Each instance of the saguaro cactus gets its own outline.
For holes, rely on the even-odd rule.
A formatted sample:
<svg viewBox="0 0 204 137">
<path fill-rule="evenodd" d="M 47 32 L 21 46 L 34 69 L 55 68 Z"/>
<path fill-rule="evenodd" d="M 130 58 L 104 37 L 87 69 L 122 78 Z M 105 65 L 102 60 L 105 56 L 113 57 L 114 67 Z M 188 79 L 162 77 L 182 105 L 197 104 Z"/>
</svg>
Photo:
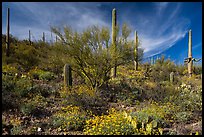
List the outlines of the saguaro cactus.
<svg viewBox="0 0 204 137">
<path fill-rule="evenodd" d="M 29 43 L 31 46 L 31 33 L 29 29 Z"/>
<path fill-rule="evenodd" d="M 192 67 L 193 63 L 192 60 L 192 32 L 193 31 L 189 30 L 189 37 L 188 50 L 188 56 L 189 60 L 188 67 L 188 72 L 191 77 L 192 74 Z"/>
<path fill-rule="evenodd" d="M 188 64 L 188 72 L 190 78 L 192 75 L 193 61 L 197 62 L 201 60 L 202 59 L 196 59 L 192 57 L 192 32 L 193 31 L 189 30 L 189 35 L 188 50 L 188 58 L 187 58 L 183 61 Z"/>
<path fill-rule="evenodd" d="M 71 66 L 69 64 L 65 64 L 64 69 L 64 85 L 67 87 L 72 86 L 72 75 Z"/>
<path fill-rule="evenodd" d="M 45 33 L 43 31 L 43 36 L 42 39 L 44 43 L 45 41 Z"/>
<path fill-rule="evenodd" d="M 7 30 L 6 43 L 6 56 L 9 57 L 9 53 L 10 43 L 9 37 L 10 31 L 10 10 L 8 7 L 7 12 Z"/>
<path fill-rule="evenodd" d="M 174 72 L 171 72 L 170 75 L 170 82 L 173 83 L 174 81 Z"/>
<path fill-rule="evenodd" d="M 135 31 L 135 43 L 134 56 L 134 60 L 135 70 L 138 70 L 138 38 L 137 31 Z"/>
<path fill-rule="evenodd" d="M 116 14 L 116 10 L 115 7 L 112 11 L 112 44 L 114 47 L 115 53 L 116 51 L 116 47 L 117 49 L 116 44 L 116 31 L 117 19 Z M 115 62 L 114 66 L 115 65 L 113 69 L 112 70 L 112 76 L 115 77 L 116 77 L 117 69 L 116 62 L 116 58 L 113 59 L 115 59 L 114 63 Z"/>
</svg>

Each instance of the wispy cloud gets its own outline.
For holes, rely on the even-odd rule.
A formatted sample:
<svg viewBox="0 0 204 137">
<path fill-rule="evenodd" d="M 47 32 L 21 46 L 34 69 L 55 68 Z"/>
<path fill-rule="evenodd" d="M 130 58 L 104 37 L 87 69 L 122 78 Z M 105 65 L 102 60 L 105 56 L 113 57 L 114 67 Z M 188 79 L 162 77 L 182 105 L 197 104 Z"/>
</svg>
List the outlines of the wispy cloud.
<svg viewBox="0 0 204 137">
<path fill-rule="evenodd" d="M 41 39 L 42 35 L 42 32 L 45 32 L 49 40 L 50 37 L 50 26 L 58 26 L 62 27 L 65 25 L 71 26 L 75 31 L 81 31 L 89 26 L 94 25 L 111 27 L 111 20 L 110 16 L 112 7 L 124 4 L 124 3 L 107 3 L 91 2 L 87 3 L 79 2 L 58 2 L 27 2 L 14 2 L 10 3 L 16 8 L 15 16 L 19 17 L 18 21 L 11 24 L 11 33 L 20 38 L 20 39 L 24 39 L 28 37 L 28 31 L 30 28 L 34 39 Z M 137 30 L 140 41 L 142 45 L 141 46 L 144 50 L 144 57 L 146 57 L 161 53 L 172 46 L 184 37 L 188 31 L 188 28 L 190 24 L 190 20 L 187 18 L 181 17 L 179 13 L 180 13 L 181 9 L 180 3 L 163 2 L 157 3 L 147 3 L 151 6 L 140 5 L 142 3 L 134 3 L 137 7 L 133 6 L 121 8 L 119 12 L 118 19 L 122 19 L 122 22 L 127 22 L 133 30 Z M 1 29 L 4 34 L 6 31 L 5 22 Z M 110 12 L 104 11 L 103 6 L 109 7 L 105 9 L 110 8 Z M 131 32 L 130 39 L 134 40 L 134 31 Z M 147 9 L 142 9 L 145 7 L 149 9 L 147 13 Z M 3 11 L 1 12 L 5 14 L 7 12 Z"/>
<path fill-rule="evenodd" d="M 178 3 L 171 5 L 168 3 L 162 3 L 164 2 L 160 3 L 154 4 L 155 8 L 155 13 L 149 14 L 150 15 L 145 15 L 141 13 L 140 15 L 135 18 L 137 18 L 137 22 L 135 22 L 135 30 L 138 30 L 138 34 L 141 41 L 141 47 L 144 48 L 144 57 L 147 57 L 162 53 L 162 52 L 166 50 L 172 46 L 177 42 L 183 38 L 184 38 L 187 32 L 188 32 L 188 28 L 190 24 L 190 20 L 179 16 L 180 8 L 180 4 Z M 175 6 L 174 10 L 171 10 L 173 9 L 169 7 L 171 6 Z M 131 34 L 131 39 L 133 39 L 135 35 Z"/>
<path fill-rule="evenodd" d="M 59 3 L 51 2 L 47 3 L 43 2 L 44 3 L 38 2 L 28 2 L 30 3 L 23 2 L 19 2 L 15 3 L 11 3 L 17 7 L 19 11 L 19 15 L 22 12 L 28 12 L 29 14 L 29 18 L 32 18 L 35 23 L 21 24 L 13 24 L 11 25 L 14 31 L 18 29 L 20 31 L 17 33 L 23 33 L 24 30 L 26 34 L 29 31 L 25 29 L 31 28 L 33 32 L 37 30 L 41 30 L 41 31 L 37 33 L 41 33 L 50 30 L 50 26 L 57 26 L 62 27 L 66 25 L 71 26 L 74 30 L 79 31 L 81 31 L 89 26 L 93 25 L 104 26 L 108 26 L 104 16 L 103 11 L 99 10 L 100 3 L 83 3 L 73 2 Z M 23 34 L 19 37 L 22 39 L 25 38 Z M 3 32 L 6 32 L 5 27 L 3 27 Z"/>
</svg>

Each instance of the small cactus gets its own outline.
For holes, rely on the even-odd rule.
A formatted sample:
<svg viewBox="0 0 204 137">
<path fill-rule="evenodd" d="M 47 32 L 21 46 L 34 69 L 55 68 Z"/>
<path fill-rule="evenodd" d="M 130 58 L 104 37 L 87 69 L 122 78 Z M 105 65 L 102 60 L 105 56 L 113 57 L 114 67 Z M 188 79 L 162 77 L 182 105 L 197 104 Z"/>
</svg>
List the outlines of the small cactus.
<svg viewBox="0 0 204 137">
<path fill-rule="evenodd" d="M 72 75 L 71 66 L 69 64 L 65 64 L 64 69 L 64 85 L 67 87 L 72 86 Z"/>
<path fill-rule="evenodd" d="M 171 72 L 170 75 L 170 82 L 173 83 L 174 81 L 174 72 Z"/>
</svg>

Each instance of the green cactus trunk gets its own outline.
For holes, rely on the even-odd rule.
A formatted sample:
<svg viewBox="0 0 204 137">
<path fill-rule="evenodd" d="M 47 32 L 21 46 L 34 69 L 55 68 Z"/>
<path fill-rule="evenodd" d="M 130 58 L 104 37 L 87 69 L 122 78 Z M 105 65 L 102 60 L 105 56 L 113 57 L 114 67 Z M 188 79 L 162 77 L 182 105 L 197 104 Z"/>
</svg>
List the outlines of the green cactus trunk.
<svg viewBox="0 0 204 137">
<path fill-rule="evenodd" d="M 45 41 L 45 33 L 43 31 L 43 38 L 42 39 L 44 43 Z"/>
<path fill-rule="evenodd" d="M 171 72 L 170 75 L 170 82 L 173 83 L 174 81 L 174 72 Z"/>
<path fill-rule="evenodd" d="M 29 43 L 31 46 L 31 33 L 29 29 Z"/>
<path fill-rule="evenodd" d="M 69 87 L 72 86 L 72 75 L 71 66 L 69 64 L 65 64 L 64 69 L 64 83 L 65 87 Z"/>
<path fill-rule="evenodd" d="M 112 44 L 114 47 L 115 53 L 116 51 L 116 47 L 117 49 L 116 44 L 116 27 L 117 23 L 116 20 L 117 22 L 116 15 L 116 10 L 115 7 L 112 11 Z M 115 77 L 116 77 L 117 69 L 116 62 L 117 64 L 116 59 L 117 58 L 114 58 L 114 68 L 112 70 L 112 76 Z M 115 55 L 113 56 L 115 57 Z"/>
<path fill-rule="evenodd" d="M 9 54 L 10 50 L 9 52 L 10 46 L 10 42 L 9 38 L 10 30 L 10 10 L 8 7 L 7 12 L 7 30 L 6 43 L 6 56 L 9 57 Z"/>
<path fill-rule="evenodd" d="M 135 69 L 137 72 L 138 68 L 138 40 L 137 31 L 135 31 L 135 43 L 134 56 L 134 63 Z"/>
<path fill-rule="evenodd" d="M 188 69 L 189 77 L 193 76 L 192 75 L 192 68 L 193 64 L 192 57 L 192 32 L 193 31 L 189 30 L 189 37 L 188 50 L 188 59 L 189 57 Z"/>
</svg>

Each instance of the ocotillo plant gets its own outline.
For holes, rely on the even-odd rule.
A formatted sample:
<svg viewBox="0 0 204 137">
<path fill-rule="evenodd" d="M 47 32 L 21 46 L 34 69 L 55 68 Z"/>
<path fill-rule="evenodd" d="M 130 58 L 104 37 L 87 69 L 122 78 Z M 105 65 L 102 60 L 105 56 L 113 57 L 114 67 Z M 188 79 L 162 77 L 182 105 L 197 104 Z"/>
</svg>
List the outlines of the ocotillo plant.
<svg viewBox="0 0 204 137">
<path fill-rule="evenodd" d="M 192 75 L 193 61 L 197 62 L 201 60 L 202 59 L 196 59 L 192 57 L 192 32 L 193 31 L 189 30 L 189 35 L 188 50 L 188 58 L 187 58 L 183 61 L 188 64 L 188 72 L 190 78 Z"/>
<path fill-rule="evenodd" d="M 170 75 L 170 82 L 173 83 L 174 81 L 174 72 L 171 72 Z"/>
<path fill-rule="evenodd" d="M 116 27 L 117 23 L 116 14 L 116 10 L 115 7 L 112 11 L 112 44 L 114 47 L 115 52 L 116 50 L 117 47 L 116 46 Z M 116 62 L 116 58 L 114 58 L 114 65 L 115 65 L 113 69 L 112 70 L 112 76 L 115 77 L 116 77 L 117 69 Z M 115 54 L 114 52 L 113 54 Z"/>
<path fill-rule="evenodd" d="M 9 33 L 10 29 L 10 10 L 8 7 L 7 12 L 7 30 L 6 43 L 6 56 L 9 57 L 9 53 L 10 43 L 9 37 L 10 31 Z"/>
<path fill-rule="evenodd" d="M 134 60 L 135 70 L 138 70 L 138 38 L 137 31 L 135 31 L 135 43 L 134 56 Z"/>
<path fill-rule="evenodd" d="M 72 85 L 72 75 L 71 66 L 69 64 L 65 64 L 64 69 L 64 83 L 65 87 L 73 86 Z"/>
</svg>

